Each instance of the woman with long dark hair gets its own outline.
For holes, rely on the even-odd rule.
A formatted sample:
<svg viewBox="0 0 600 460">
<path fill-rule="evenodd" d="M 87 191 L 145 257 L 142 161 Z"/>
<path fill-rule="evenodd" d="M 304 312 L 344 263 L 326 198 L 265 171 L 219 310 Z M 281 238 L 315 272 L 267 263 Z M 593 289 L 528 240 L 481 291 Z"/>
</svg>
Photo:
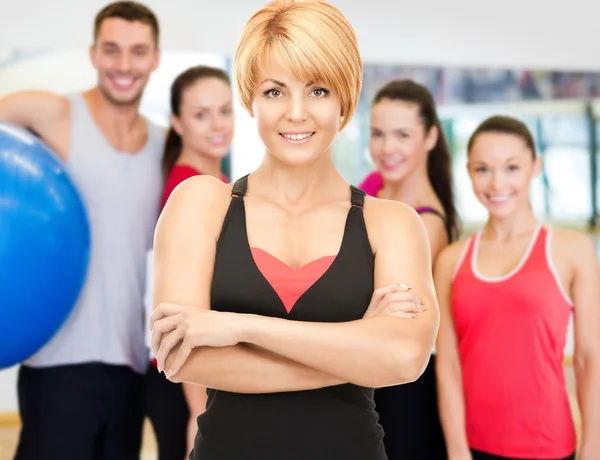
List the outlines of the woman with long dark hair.
<svg viewBox="0 0 600 460">
<path fill-rule="evenodd" d="M 187 69 L 176 78 L 171 87 L 171 126 L 167 135 L 163 160 L 163 172 L 165 179 L 162 206 L 166 204 L 172 192 L 180 183 L 193 176 L 208 174 L 229 182 L 222 170 L 222 160 L 229 152 L 234 130 L 230 79 L 225 71 L 214 67 L 198 66 Z M 158 371 L 154 360 L 147 375 L 146 411 L 156 433 L 160 460 L 182 460 L 191 450 L 196 430 L 196 417 L 206 410 L 206 388 L 195 384 L 177 384 L 170 382 Z"/>
<path fill-rule="evenodd" d="M 370 152 L 377 169 L 366 177 L 360 186 L 368 194 L 380 198 L 400 201 L 413 207 L 421 217 L 427 230 L 433 261 L 441 249 L 458 236 L 459 228 L 454 202 L 450 162 L 450 152 L 439 121 L 433 96 L 424 86 L 409 80 L 397 80 L 389 83 L 378 91 L 372 104 L 371 119 Z M 435 354 L 431 359 L 423 375 L 415 382 L 398 386 L 378 389 L 375 393 L 375 400 L 381 424 L 385 432 L 384 442 L 389 460 L 403 459 L 428 460 L 445 459 L 445 445 L 438 413 L 435 373 Z"/>
</svg>

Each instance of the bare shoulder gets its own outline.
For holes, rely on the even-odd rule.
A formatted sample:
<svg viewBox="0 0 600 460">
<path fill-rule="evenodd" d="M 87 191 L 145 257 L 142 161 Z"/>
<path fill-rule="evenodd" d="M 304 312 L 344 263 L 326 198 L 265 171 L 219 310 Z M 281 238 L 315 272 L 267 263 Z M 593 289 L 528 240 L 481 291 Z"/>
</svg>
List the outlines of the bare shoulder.
<svg viewBox="0 0 600 460">
<path fill-rule="evenodd" d="M 594 247 L 593 241 L 590 235 L 580 231 L 571 229 L 567 229 L 554 226 L 549 226 L 548 229 L 551 234 L 552 241 L 562 246 L 566 246 L 572 249 L 580 248 L 585 249 L 589 249 Z"/>
<path fill-rule="evenodd" d="M 218 201 L 225 198 L 229 199 L 231 194 L 232 188 L 232 184 L 227 184 L 212 176 L 208 175 L 198 175 L 188 178 L 177 185 L 171 194 L 167 202 L 167 206 L 174 206 L 199 205 L 204 208 L 218 205 Z"/>
<path fill-rule="evenodd" d="M 425 226 L 428 236 L 432 253 L 432 260 L 435 264 L 440 251 L 448 245 L 448 235 L 445 220 L 440 215 L 428 212 L 430 213 L 422 213 L 418 215 L 422 220 Z"/>
<path fill-rule="evenodd" d="M 388 200 L 371 197 L 366 197 L 364 209 L 365 221 L 370 239 L 375 253 L 380 245 L 391 240 L 395 241 L 400 240 L 414 242 L 418 244 L 426 243 L 429 248 L 427 233 L 424 222 L 413 208 L 398 201 Z"/>
<path fill-rule="evenodd" d="M 440 273 L 450 274 L 454 272 L 463 255 L 470 240 L 470 238 L 464 238 L 449 245 L 441 250 L 436 260 L 436 271 Z"/>
<path fill-rule="evenodd" d="M 443 218 L 436 214 L 430 212 L 426 213 L 419 214 L 429 232 L 434 232 L 443 234 L 445 237 L 446 231 L 445 222 Z"/>
<path fill-rule="evenodd" d="M 162 212 L 157 225 L 157 235 L 166 231 L 170 233 L 175 227 L 177 234 L 193 233 L 201 229 L 205 232 L 218 236 L 231 199 L 232 184 L 226 184 L 214 177 L 207 175 L 198 175 L 185 180 L 176 187 L 171 194 Z"/>
<path fill-rule="evenodd" d="M 38 104 L 42 108 L 46 109 L 48 112 L 57 116 L 65 116 L 69 114 L 70 102 L 67 96 L 48 91 L 40 90 L 32 90 L 30 91 L 26 91 L 22 93 L 22 100 L 34 104 Z"/>
<path fill-rule="evenodd" d="M 366 222 L 373 230 L 379 232 L 384 231 L 406 231 L 415 230 L 424 231 L 425 229 L 423 222 L 418 213 L 411 207 L 399 201 L 382 199 L 371 197 L 365 197 L 364 213 Z"/>
<path fill-rule="evenodd" d="M 580 231 L 552 226 L 549 226 L 549 230 L 553 255 L 557 256 L 561 259 L 568 260 L 576 266 L 582 263 L 587 264 L 596 262 L 596 248 L 593 240 L 591 236 Z"/>
</svg>

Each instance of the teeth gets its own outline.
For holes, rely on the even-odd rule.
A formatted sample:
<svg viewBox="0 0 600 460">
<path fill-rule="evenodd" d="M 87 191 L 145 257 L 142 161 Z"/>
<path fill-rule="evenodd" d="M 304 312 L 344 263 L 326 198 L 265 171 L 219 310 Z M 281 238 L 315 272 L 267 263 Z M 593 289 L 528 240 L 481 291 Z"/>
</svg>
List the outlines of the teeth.
<svg viewBox="0 0 600 460">
<path fill-rule="evenodd" d="M 503 202 L 507 200 L 508 200 L 509 197 L 507 196 L 496 196 L 494 197 L 489 197 L 489 200 L 493 202 Z"/>
<path fill-rule="evenodd" d="M 126 86 L 130 85 L 133 81 L 133 79 L 129 78 L 116 78 L 115 81 L 118 85 L 122 86 Z"/>
<path fill-rule="evenodd" d="M 288 139 L 296 141 L 305 139 L 311 136 L 312 136 L 313 133 L 299 134 L 287 134 L 283 133 L 282 136 Z"/>
</svg>

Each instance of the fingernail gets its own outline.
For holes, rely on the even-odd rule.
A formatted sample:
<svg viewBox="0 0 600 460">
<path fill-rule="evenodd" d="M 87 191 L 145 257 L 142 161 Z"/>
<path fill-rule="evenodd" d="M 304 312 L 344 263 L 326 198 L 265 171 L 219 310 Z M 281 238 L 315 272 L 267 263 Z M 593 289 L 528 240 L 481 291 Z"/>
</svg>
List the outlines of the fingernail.
<svg viewBox="0 0 600 460">
<path fill-rule="evenodd" d="M 420 304 L 422 305 L 424 304 L 423 300 L 419 297 L 415 297 L 415 302 Z"/>
<path fill-rule="evenodd" d="M 402 283 L 398 285 L 402 290 L 407 291 L 411 289 L 411 287 L 409 285 Z"/>
<path fill-rule="evenodd" d="M 167 374 L 165 374 L 167 379 L 169 379 L 172 373 L 172 370 L 170 370 L 165 373 Z"/>
</svg>

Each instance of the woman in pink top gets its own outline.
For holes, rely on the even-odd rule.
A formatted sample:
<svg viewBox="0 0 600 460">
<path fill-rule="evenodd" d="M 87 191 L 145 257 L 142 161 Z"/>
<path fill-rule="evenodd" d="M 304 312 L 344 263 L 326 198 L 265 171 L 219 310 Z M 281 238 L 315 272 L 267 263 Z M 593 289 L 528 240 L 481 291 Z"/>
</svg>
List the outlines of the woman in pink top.
<svg viewBox="0 0 600 460">
<path fill-rule="evenodd" d="M 600 272 L 593 243 L 588 237 L 578 232 L 543 226 L 534 216 L 529 200 L 530 181 L 540 173 L 541 163 L 535 152 L 534 140 L 524 123 L 512 118 L 497 116 L 486 120 L 476 129 L 468 144 L 468 169 L 476 197 L 489 211 L 488 221 L 482 230 L 467 240 L 453 244 L 442 251 L 436 263 L 435 277 L 442 318 L 437 341 L 437 367 L 441 416 L 450 460 L 507 459 L 573 459 L 576 448 L 576 435 L 569 405 L 562 364 L 570 313 L 575 312 L 575 366 L 578 398 L 582 416 L 582 437 L 578 460 L 600 459 Z"/>
<path fill-rule="evenodd" d="M 165 178 L 162 202 L 163 207 L 175 188 L 182 182 L 193 176 L 208 174 L 228 182 L 221 168 L 222 159 L 227 155 L 232 141 L 234 126 L 230 81 L 226 72 L 220 69 L 206 66 L 195 66 L 181 73 L 174 81 L 171 87 L 171 127 L 168 132 L 163 159 L 163 171 Z M 191 450 L 197 430 L 196 418 L 205 411 L 207 398 L 206 388 L 195 384 L 178 384 L 168 381 L 164 374 L 159 373 L 154 359 L 146 374 L 146 414 L 152 423 L 157 439 L 160 460 L 183 460 Z"/>
<path fill-rule="evenodd" d="M 454 204 L 450 166 L 450 154 L 437 114 L 433 96 L 424 86 L 409 80 L 391 82 L 379 90 L 374 99 L 371 114 L 370 152 L 377 169 L 366 177 L 360 186 L 368 194 L 376 197 L 400 201 L 411 206 L 420 214 L 428 234 L 433 261 L 441 249 L 458 236 L 458 219 Z M 444 439 L 438 413 L 435 374 L 435 356 L 433 354 L 423 375 L 415 382 L 399 386 L 379 389 L 374 395 L 381 424 L 385 431 L 384 442 L 389 460 L 446 460 Z"/>
</svg>

